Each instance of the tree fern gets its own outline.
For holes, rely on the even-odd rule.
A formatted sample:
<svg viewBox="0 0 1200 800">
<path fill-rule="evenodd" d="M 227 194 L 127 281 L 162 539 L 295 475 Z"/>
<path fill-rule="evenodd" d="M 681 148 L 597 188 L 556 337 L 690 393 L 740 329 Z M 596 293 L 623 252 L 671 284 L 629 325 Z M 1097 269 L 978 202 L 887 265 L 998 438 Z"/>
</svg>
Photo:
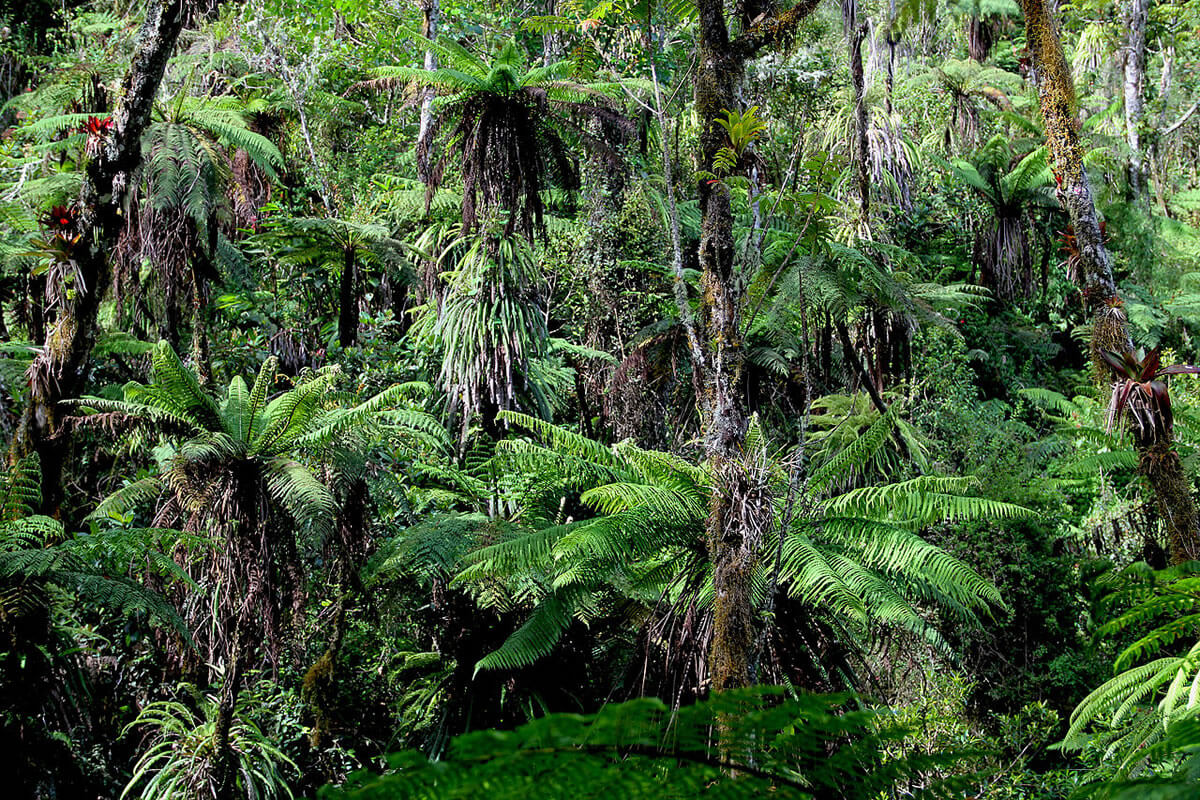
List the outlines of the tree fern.
<svg viewBox="0 0 1200 800">
<path fill-rule="evenodd" d="M 97 520 L 121 519 L 148 506 L 178 526 L 209 537 L 216 548 L 196 568 L 210 572 L 208 583 L 218 588 L 217 606 L 227 615 L 245 606 L 245 595 L 257 584 L 255 624 L 269 625 L 280 615 L 296 574 L 290 555 L 296 549 L 318 552 L 333 529 L 338 503 L 328 466 L 361 465 L 361 456 L 349 457 L 347 451 L 361 451 L 389 437 L 389 428 L 402 428 L 405 419 L 420 421 L 417 437 L 431 437 L 433 426 L 419 414 L 389 419 L 384 415 L 415 387 L 395 387 L 345 407 L 338 402 L 346 397 L 335 389 L 338 372 L 330 370 L 300 375 L 289 389 L 271 397 L 277 378 L 275 360 L 264 362 L 252 386 L 236 376 L 224 391 L 213 397 L 164 341 L 154 348 L 151 384 L 127 384 L 122 402 L 88 398 L 77 402 L 85 414 L 82 424 L 104 424 L 116 415 L 123 424 L 159 432 L 168 441 L 162 472 L 128 484 L 100 503 L 92 517 Z M 193 631 L 209 627 L 204 619 L 192 618 Z M 190 615 L 211 616 L 211 610 L 191 608 Z M 249 626 L 250 618 L 234 617 Z"/>
<path fill-rule="evenodd" d="M 1155 573 L 1137 565 L 1124 571 L 1121 580 L 1126 584 L 1110 595 L 1110 603 L 1133 599 L 1133 605 L 1100 628 L 1097 635 L 1151 628 L 1121 652 L 1114 663 L 1115 676 L 1083 699 L 1071 715 L 1071 724 L 1062 746 L 1073 750 L 1094 742 L 1116 760 L 1118 776 L 1134 775 L 1149 763 L 1151 748 L 1162 741 L 1173 722 L 1193 716 L 1200 702 L 1200 643 L 1196 637 L 1200 616 L 1200 562 L 1191 562 Z"/>
<path fill-rule="evenodd" d="M 480 661 L 479 669 L 526 665 L 545 655 L 573 617 L 588 620 L 597 601 L 601 608 L 660 597 L 691 604 L 711 591 L 680 594 L 681 586 L 707 586 L 704 526 L 711 488 L 706 471 L 674 455 L 641 449 L 628 442 L 609 448 L 550 423 L 507 413 L 504 420 L 525 424 L 538 435 L 536 441 L 511 440 L 502 444 L 495 459 L 526 474 L 518 521 L 530 527 L 465 555 L 456 582 L 466 588 L 506 579 L 514 596 L 527 594 L 535 599 L 528 630 L 505 643 L 499 656 Z M 1023 515 L 1029 512 L 1015 506 L 970 496 L 970 479 L 928 478 L 837 495 L 816 506 L 812 515 L 794 520 L 784 536 L 777 580 L 786 593 L 833 617 L 848 616 L 864 624 L 899 625 L 941 643 L 921 608 L 927 603 L 941 608 L 955 619 L 970 624 L 1000 599 L 993 586 L 960 561 L 922 539 L 912 531 L 932 522 Z M 552 511 L 570 496 L 593 511 L 582 519 L 563 521 Z M 767 537 L 756 585 L 770 585 L 774 561 L 768 555 L 781 545 Z M 886 418 L 872 434 L 876 444 L 888 433 Z M 786 481 L 785 470 L 772 470 L 778 483 Z M 870 441 L 856 455 L 870 450 Z"/>
</svg>

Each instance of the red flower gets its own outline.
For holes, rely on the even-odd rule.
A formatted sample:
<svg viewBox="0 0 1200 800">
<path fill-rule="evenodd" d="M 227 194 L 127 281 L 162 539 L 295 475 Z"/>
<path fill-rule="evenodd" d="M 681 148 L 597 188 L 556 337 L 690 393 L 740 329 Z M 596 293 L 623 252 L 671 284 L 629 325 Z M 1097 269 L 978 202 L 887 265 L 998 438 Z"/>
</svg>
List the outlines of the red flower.
<svg viewBox="0 0 1200 800">
<path fill-rule="evenodd" d="M 103 118 L 92 116 L 87 119 L 81 131 L 86 133 L 90 136 L 96 136 L 103 135 L 112 130 L 113 126 L 113 118 L 109 116 Z"/>
<path fill-rule="evenodd" d="M 64 230 L 70 228 L 74 223 L 74 212 L 66 206 L 54 206 L 41 218 L 40 222 L 45 226 L 53 230 Z"/>
</svg>

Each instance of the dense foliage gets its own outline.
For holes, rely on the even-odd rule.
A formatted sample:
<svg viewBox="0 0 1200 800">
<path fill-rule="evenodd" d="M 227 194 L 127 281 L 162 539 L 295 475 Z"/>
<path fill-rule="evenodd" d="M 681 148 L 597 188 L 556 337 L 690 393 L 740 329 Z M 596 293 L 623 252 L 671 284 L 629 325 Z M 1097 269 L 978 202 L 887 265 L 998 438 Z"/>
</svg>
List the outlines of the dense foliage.
<svg viewBox="0 0 1200 800">
<path fill-rule="evenodd" d="M 261 0 L 97 0 L 79 6 L 0 0 L 0 420 L 9 453 L 0 481 L 0 750 L 13 797 L 229 798 L 782 797 L 1190 798 L 1200 794 L 1200 366 L 1200 1 L 1013 0 L 554 2 L 533 5 Z"/>
</svg>

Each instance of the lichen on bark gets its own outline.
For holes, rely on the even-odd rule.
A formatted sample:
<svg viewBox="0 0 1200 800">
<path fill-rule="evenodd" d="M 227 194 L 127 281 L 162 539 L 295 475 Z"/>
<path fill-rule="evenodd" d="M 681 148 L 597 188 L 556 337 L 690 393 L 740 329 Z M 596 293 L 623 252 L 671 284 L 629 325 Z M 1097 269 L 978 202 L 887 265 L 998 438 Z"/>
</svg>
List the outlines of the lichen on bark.
<svg viewBox="0 0 1200 800">
<path fill-rule="evenodd" d="M 1113 379 L 1100 354 L 1106 351 L 1121 353 L 1133 351 L 1134 345 L 1117 288 L 1084 161 L 1084 151 L 1080 136 L 1074 90 L 1050 0 L 1021 0 L 1031 67 L 1031 77 L 1037 89 L 1051 164 L 1057 185 L 1057 197 L 1069 217 L 1077 245 L 1071 276 L 1079 287 L 1086 307 L 1091 315 L 1090 347 L 1094 376 L 1104 393 Z M 1150 485 L 1171 546 L 1172 564 L 1200 555 L 1200 524 L 1192 491 L 1174 447 L 1171 425 L 1154 426 L 1148 437 L 1134 437 L 1141 471 Z"/>
</svg>

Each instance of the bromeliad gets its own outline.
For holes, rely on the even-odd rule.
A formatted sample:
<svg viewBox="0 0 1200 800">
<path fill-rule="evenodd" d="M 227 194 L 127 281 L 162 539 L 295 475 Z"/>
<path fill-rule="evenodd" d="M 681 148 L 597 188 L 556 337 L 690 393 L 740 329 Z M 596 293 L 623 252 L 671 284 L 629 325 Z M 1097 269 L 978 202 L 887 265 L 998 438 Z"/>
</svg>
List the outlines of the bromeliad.
<svg viewBox="0 0 1200 800">
<path fill-rule="evenodd" d="M 1139 441 L 1148 443 L 1156 439 L 1170 436 L 1174 424 L 1167 382 L 1161 379 L 1168 375 L 1200 373 L 1200 366 L 1186 365 L 1173 365 L 1162 368 L 1160 350 L 1156 348 L 1147 353 L 1143 348 L 1121 354 L 1107 350 L 1101 351 L 1101 356 L 1116 375 L 1108 413 L 1109 430 L 1119 419 L 1129 418 L 1135 436 Z"/>
<path fill-rule="evenodd" d="M 112 116 L 100 117 L 91 115 L 79 130 L 86 135 L 85 153 L 89 157 L 93 157 L 99 153 L 113 128 L 114 124 Z"/>
</svg>

